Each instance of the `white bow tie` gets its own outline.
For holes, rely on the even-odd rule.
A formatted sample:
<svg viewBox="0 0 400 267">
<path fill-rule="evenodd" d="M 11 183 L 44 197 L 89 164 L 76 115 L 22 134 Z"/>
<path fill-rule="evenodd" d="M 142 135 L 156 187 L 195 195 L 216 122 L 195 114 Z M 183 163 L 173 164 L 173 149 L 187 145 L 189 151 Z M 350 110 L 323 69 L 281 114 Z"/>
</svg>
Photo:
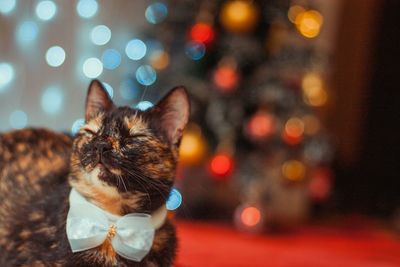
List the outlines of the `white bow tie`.
<svg viewBox="0 0 400 267">
<path fill-rule="evenodd" d="M 155 230 L 163 224 L 166 216 L 166 210 L 165 205 L 152 216 L 148 214 L 138 213 L 134 213 L 123 216 L 117 216 L 110 213 L 89 202 L 73 188 L 69 197 L 70 207 L 67 218 L 66 230 L 68 239 L 73 253 L 90 249 L 99 246 L 108 238 L 109 238 L 116 253 L 123 257 L 134 261 L 139 262 L 147 255 L 151 248 L 153 242 Z"/>
</svg>

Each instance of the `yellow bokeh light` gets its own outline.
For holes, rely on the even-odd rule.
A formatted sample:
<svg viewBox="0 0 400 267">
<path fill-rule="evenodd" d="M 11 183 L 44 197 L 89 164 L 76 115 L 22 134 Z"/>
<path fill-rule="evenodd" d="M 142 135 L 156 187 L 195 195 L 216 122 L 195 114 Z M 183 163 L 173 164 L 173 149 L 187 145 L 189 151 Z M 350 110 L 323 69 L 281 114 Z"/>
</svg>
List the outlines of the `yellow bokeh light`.
<svg viewBox="0 0 400 267">
<path fill-rule="evenodd" d="M 319 107 L 325 105 L 328 99 L 328 95 L 325 89 L 321 78 L 318 74 L 314 73 L 307 73 L 303 78 L 302 82 L 303 98 L 306 103 L 312 106 Z"/>
<path fill-rule="evenodd" d="M 284 177 L 291 181 L 299 181 L 303 179 L 305 177 L 306 171 L 305 165 L 301 162 L 297 160 L 288 160 L 290 161 L 286 161 L 282 166 L 282 173 Z"/>
<path fill-rule="evenodd" d="M 317 36 L 320 33 L 321 27 L 323 23 L 323 18 L 321 14 L 317 11 L 315 10 L 308 10 L 310 11 L 305 11 L 298 14 L 295 19 L 295 23 L 296 27 L 301 34 L 305 37 L 309 38 L 313 38 Z"/>
<path fill-rule="evenodd" d="M 294 5 L 290 7 L 288 11 L 288 19 L 293 23 L 295 23 L 296 19 L 296 18 L 299 14 L 304 12 L 305 10 L 302 6 L 296 5 Z"/>
<path fill-rule="evenodd" d="M 221 17 L 221 22 L 226 29 L 233 32 L 237 32 L 242 33 L 251 31 L 255 26 L 258 20 L 258 14 L 259 14 L 258 10 L 252 1 L 239 0 L 230 1 L 226 2 L 222 8 L 221 14 L 220 19 Z"/>
<path fill-rule="evenodd" d="M 204 157 L 206 149 L 205 146 L 205 142 L 200 133 L 196 131 L 192 131 L 188 130 L 190 131 L 185 132 L 182 138 L 179 151 L 180 161 L 181 163 L 189 165 L 199 164 Z"/>
<path fill-rule="evenodd" d="M 163 51 L 156 51 L 152 53 L 150 57 L 150 62 L 151 66 L 158 70 L 160 70 L 164 69 L 169 65 L 170 59 L 169 54 Z"/>
</svg>

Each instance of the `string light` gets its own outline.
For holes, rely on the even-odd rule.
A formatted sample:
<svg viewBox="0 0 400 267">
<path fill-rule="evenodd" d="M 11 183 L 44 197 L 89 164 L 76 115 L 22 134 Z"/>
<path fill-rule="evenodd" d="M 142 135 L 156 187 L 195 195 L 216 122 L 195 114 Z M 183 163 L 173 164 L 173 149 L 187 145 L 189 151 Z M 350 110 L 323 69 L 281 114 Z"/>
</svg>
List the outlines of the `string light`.
<svg viewBox="0 0 400 267">
<path fill-rule="evenodd" d="M 55 15 L 57 11 L 57 7 L 53 1 L 46 0 L 38 3 L 36 7 L 36 14 L 39 19 L 47 21 L 47 20 L 51 20 Z"/>
<path fill-rule="evenodd" d="M 305 37 L 310 38 L 314 38 L 319 35 L 321 27 L 323 23 L 323 18 L 321 14 L 317 11 L 315 10 L 309 10 L 300 13 L 296 16 L 295 20 L 295 24 L 298 31 Z"/>
<path fill-rule="evenodd" d="M 14 0 L 1 0 L 0 3 L 0 13 L 4 14 L 8 14 L 12 12 L 14 9 L 16 5 L 16 1 Z"/>
<path fill-rule="evenodd" d="M 12 128 L 17 129 L 21 129 L 25 127 L 26 127 L 28 119 L 28 118 L 25 112 L 21 110 L 16 110 L 10 114 L 9 121 Z"/>
<path fill-rule="evenodd" d="M 112 34 L 110 29 L 105 25 L 96 25 L 91 31 L 90 36 L 92 41 L 95 45 L 99 45 L 99 46 L 107 44 L 110 41 L 111 37 Z"/>
<path fill-rule="evenodd" d="M 167 210 L 176 210 L 182 203 L 182 196 L 178 189 L 177 188 L 173 188 L 170 193 L 168 199 L 166 203 Z"/>
<path fill-rule="evenodd" d="M 79 131 L 81 127 L 85 124 L 85 120 L 82 118 L 80 118 L 73 122 L 71 129 L 71 133 L 72 135 L 76 135 Z"/>
<path fill-rule="evenodd" d="M 12 81 L 14 78 L 14 69 L 12 65 L 8 63 L 4 62 L 1 62 L 0 65 L 0 92 L 5 91 L 7 87 Z"/>
<path fill-rule="evenodd" d="M 214 31 L 211 25 L 204 23 L 195 23 L 197 24 L 193 25 L 190 31 L 190 39 L 195 42 L 201 43 L 208 44 L 212 42 L 214 38 Z"/>
<path fill-rule="evenodd" d="M 133 39 L 128 42 L 125 49 L 126 54 L 128 57 L 129 58 L 133 60 L 139 60 L 143 58 L 146 54 L 147 49 L 146 45 L 142 40 L 138 39 Z"/>
<path fill-rule="evenodd" d="M 113 49 L 108 49 L 103 52 L 101 60 L 104 67 L 106 69 L 112 70 L 115 69 L 120 66 L 122 57 L 121 56 L 121 55 L 117 50 Z"/>
<path fill-rule="evenodd" d="M 41 106 L 42 108 L 47 114 L 54 115 L 58 113 L 62 110 L 63 105 L 64 95 L 63 90 L 58 87 L 51 86 L 46 89 L 43 93 L 41 99 Z"/>
<path fill-rule="evenodd" d="M 188 42 L 185 46 L 185 54 L 191 59 L 196 61 L 201 59 L 204 57 L 206 50 L 205 45 L 201 43 L 195 42 Z"/>
<path fill-rule="evenodd" d="M 219 154 L 214 155 L 210 162 L 210 170 L 212 175 L 218 180 L 225 180 L 231 173 L 233 169 L 233 160 L 231 156 L 227 154 L 223 154 L 219 153 Z"/>
<path fill-rule="evenodd" d="M 79 0 L 79 1 L 76 8 L 78 15 L 83 18 L 87 19 L 92 17 L 97 13 L 98 9 L 98 5 L 97 1 L 93 0 Z"/>
<path fill-rule="evenodd" d="M 284 177 L 291 181 L 299 181 L 305 178 L 306 169 L 303 163 L 297 160 L 290 160 L 283 163 L 282 168 L 282 173 Z"/>
<path fill-rule="evenodd" d="M 110 84 L 103 82 L 102 83 L 104 87 L 111 99 L 112 99 L 114 95 L 114 90 L 113 88 Z"/>
<path fill-rule="evenodd" d="M 145 13 L 145 17 L 148 22 L 152 24 L 157 24 L 161 22 L 166 18 L 168 14 L 168 10 L 167 6 L 164 3 L 158 2 L 152 4 L 147 7 Z"/>
<path fill-rule="evenodd" d="M 54 46 L 52 47 L 51 47 L 47 50 L 45 58 L 48 65 L 54 67 L 58 67 L 62 65 L 64 63 L 66 56 L 65 52 L 63 48 L 59 46 Z"/>
<path fill-rule="evenodd" d="M 103 66 L 101 61 L 97 58 L 88 58 L 83 64 L 83 72 L 86 77 L 91 78 L 96 78 L 102 74 L 103 70 Z"/>
<path fill-rule="evenodd" d="M 146 86 L 152 85 L 156 80 L 157 79 L 157 75 L 155 71 L 151 66 L 147 65 L 143 65 L 139 67 L 136 72 L 136 78 L 139 83 Z"/>
<path fill-rule="evenodd" d="M 154 104 L 149 101 L 141 101 L 134 107 L 137 109 L 142 110 L 140 111 L 145 111 L 150 108 L 154 106 Z"/>
</svg>

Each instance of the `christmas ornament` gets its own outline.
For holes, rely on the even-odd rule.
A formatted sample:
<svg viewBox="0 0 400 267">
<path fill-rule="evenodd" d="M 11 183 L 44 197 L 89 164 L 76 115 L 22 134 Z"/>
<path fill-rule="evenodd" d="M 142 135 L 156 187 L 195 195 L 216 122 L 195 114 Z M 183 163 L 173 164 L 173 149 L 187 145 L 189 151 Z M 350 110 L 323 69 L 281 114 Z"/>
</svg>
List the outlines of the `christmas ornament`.
<svg viewBox="0 0 400 267">
<path fill-rule="evenodd" d="M 235 0 L 233 1 L 228 1 L 222 6 L 222 10 L 220 16 L 220 20 L 225 29 L 232 32 L 237 33 L 246 33 L 252 31 L 255 27 L 258 21 L 259 13 L 257 8 L 252 1 L 240 0 Z"/>
</svg>

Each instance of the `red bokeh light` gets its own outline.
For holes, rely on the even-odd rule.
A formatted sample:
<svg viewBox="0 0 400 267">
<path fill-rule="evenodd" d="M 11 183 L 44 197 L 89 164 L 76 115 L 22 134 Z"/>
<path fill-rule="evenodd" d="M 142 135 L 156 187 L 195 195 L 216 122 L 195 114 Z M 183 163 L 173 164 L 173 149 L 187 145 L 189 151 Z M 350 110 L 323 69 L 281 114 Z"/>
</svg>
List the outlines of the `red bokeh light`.
<svg viewBox="0 0 400 267">
<path fill-rule="evenodd" d="M 222 66 L 215 70 L 213 77 L 214 84 L 222 91 L 227 92 L 234 90 L 237 85 L 238 81 L 238 76 L 237 71 L 233 68 L 229 66 Z"/>
<path fill-rule="evenodd" d="M 270 114 L 262 112 L 260 112 L 252 116 L 247 124 L 247 132 L 253 139 L 257 139 L 257 140 L 266 138 L 273 134 L 275 130 L 275 122 L 274 118 Z"/>
<path fill-rule="evenodd" d="M 315 170 L 312 176 L 311 175 L 311 180 L 309 186 L 309 190 L 310 196 L 314 201 L 319 202 L 325 201 L 330 195 L 331 193 L 332 182 L 331 173 L 328 169 L 322 168 Z"/>
<path fill-rule="evenodd" d="M 258 224 L 261 220 L 261 214 L 260 210 L 254 207 L 247 207 L 242 210 L 240 217 L 240 218 L 243 224 L 244 225 L 248 227 L 252 227 Z"/>
<path fill-rule="evenodd" d="M 230 156 L 223 154 L 217 154 L 211 159 L 210 164 L 210 170 L 213 175 L 220 178 L 228 176 L 231 172 L 233 168 L 233 160 Z"/>
<path fill-rule="evenodd" d="M 202 43 L 207 44 L 211 43 L 214 39 L 214 31 L 211 25 L 204 23 L 197 23 L 191 28 L 190 33 L 190 40 Z"/>
</svg>

